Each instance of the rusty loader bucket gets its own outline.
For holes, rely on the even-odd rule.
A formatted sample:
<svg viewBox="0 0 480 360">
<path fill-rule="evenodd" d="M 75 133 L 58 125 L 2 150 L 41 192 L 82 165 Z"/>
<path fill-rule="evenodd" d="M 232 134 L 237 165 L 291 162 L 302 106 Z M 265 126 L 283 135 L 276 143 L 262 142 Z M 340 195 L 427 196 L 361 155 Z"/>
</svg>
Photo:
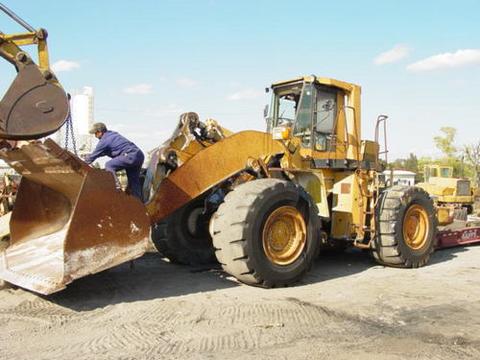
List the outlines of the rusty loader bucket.
<svg viewBox="0 0 480 360">
<path fill-rule="evenodd" d="M 23 176 L 20 185 L 10 223 L 11 240 L 9 246 L 0 253 L 0 278 L 19 286 L 46 295 L 60 290 L 75 279 L 104 270 L 143 255 L 147 249 L 150 230 L 150 222 L 144 206 L 139 200 L 116 189 L 112 175 L 105 171 L 92 168 L 77 157 L 60 147 L 50 139 L 43 142 L 31 143 L 18 149 L 0 152 L 0 157 Z"/>
</svg>

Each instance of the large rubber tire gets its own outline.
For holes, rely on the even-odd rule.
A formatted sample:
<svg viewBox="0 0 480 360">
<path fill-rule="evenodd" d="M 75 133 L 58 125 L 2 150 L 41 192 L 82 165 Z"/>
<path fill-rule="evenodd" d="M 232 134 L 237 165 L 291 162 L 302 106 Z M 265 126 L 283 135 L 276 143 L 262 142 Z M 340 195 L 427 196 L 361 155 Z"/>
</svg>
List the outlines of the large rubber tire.
<svg viewBox="0 0 480 360">
<path fill-rule="evenodd" d="M 372 244 L 372 253 L 375 259 L 381 264 L 395 267 L 414 268 L 424 266 L 428 261 L 432 252 L 433 252 L 436 239 L 437 221 L 433 202 L 428 193 L 419 187 L 399 186 L 394 186 L 381 194 L 376 210 L 377 216 L 377 234 Z M 404 222 L 408 213 L 415 208 L 419 211 L 424 212 L 425 218 L 426 231 L 424 236 L 419 236 L 419 243 L 418 247 L 409 245 L 406 239 L 408 235 L 404 233 Z"/>
<path fill-rule="evenodd" d="M 300 280 L 310 268 L 316 256 L 318 256 L 320 223 L 316 206 L 312 201 L 309 195 L 300 187 L 290 182 L 277 179 L 260 179 L 240 185 L 225 196 L 225 200 L 213 216 L 210 230 L 212 235 L 217 258 L 225 271 L 244 283 L 264 287 L 276 287 L 287 286 Z M 305 225 L 306 233 L 304 246 L 298 256 L 293 257 L 291 263 L 280 265 L 269 259 L 264 249 L 262 233 L 267 220 L 273 212 L 282 207 L 296 208 L 301 215 Z"/>
<path fill-rule="evenodd" d="M 208 230 L 210 215 L 202 215 L 203 207 L 203 198 L 192 202 L 179 209 L 163 221 L 153 226 L 152 231 L 152 240 L 156 248 L 160 254 L 167 258 L 173 263 L 188 265 L 201 265 L 215 263 L 216 259 L 211 237 Z"/>
</svg>

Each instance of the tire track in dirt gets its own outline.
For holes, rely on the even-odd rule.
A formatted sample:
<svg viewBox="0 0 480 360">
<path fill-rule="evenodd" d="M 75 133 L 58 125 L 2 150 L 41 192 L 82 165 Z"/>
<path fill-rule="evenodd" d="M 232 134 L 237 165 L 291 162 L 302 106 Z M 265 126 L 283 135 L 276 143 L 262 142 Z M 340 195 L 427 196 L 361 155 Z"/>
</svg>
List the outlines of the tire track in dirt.
<svg viewBox="0 0 480 360">
<path fill-rule="evenodd" d="M 237 304 L 229 306 L 222 310 L 221 314 L 223 321 L 227 321 L 232 325 L 239 322 L 245 323 L 258 324 L 258 319 L 261 319 L 268 324 L 273 324 L 285 322 L 294 322 L 298 324 L 310 324 L 317 321 L 326 319 L 330 316 L 317 309 L 308 308 L 301 304 L 287 303 L 283 302 L 280 308 L 277 303 L 271 303 L 267 302 L 260 304 Z"/>
<path fill-rule="evenodd" d="M 41 298 L 37 298 L 32 301 L 29 300 L 23 301 L 19 304 L 13 307 L 5 308 L 0 308 L 0 314 L 7 313 L 14 315 L 30 316 L 33 318 L 42 318 L 47 317 L 51 315 L 62 315 L 72 313 L 71 311 L 58 306 L 52 303 Z"/>
<path fill-rule="evenodd" d="M 42 298 L 36 298 L 30 302 L 30 300 L 24 301 L 17 305 L 12 307 L 4 308 L 0 309 L 0 319 L 4 319 L 12 324 L 17 323 L 32 323 L 36 324 L 35 328 L 37 331 L 46 330 L 53 328 L 65 326 L 74 323 L 88 323 L 93 320 L 98 322 L 106 312 L 104 309 L 100 309 L 86 313 L 78 312 L 72 310 L 58 305 Z"/>
<path fill-rule="evenodd" d="M 301 336 L 312 336 L 316 331 L 312 325 L 331 321 L 325 311 L 291 302 L 268 302 L 260 304 L 243 304 L 227 305 L 213 304 L 205 311 L 205 307 L 183 304 L 182 314 L 184 315 L 180 322 L 178 313 L 173 317 L 164 315 L 168 310 L 164 307 L 148 314 L 148 322 L 142 322 L 143 327 L 148 333 L 148 324 L 152 322 L 158 323 L 161 318 L 166 331 L 173 330 L 184 341 L 172 340 L 160 347 L 161 350 L 178 355 L 194 352 L 204 353 L 257 349 L 267 344 L 289 342 Z M 150 343 L 152 347 L 158 346 L 158 340 L 150 337 Z M 290 329 L 288 325 L 295 325 L 295 329 Z M 300 326 L 303 330 L 298 332 Z M 171 329 L 167 328 L 170 323 Z M 271 336 L 272 332 L 276 333 Z"/>
<path fill-rule="evenodd" d="M 90 354 L 110 352 L 120 348 L 136 353 L 167 353 L 180 356 L 195 353 L 227 352 L 229 351 L 257 349 L 268 344 L 292 341 L 299 336 L 312 335 L 311 324 L 326 320 L 326 315 L 317 309 L 289 302 L 280 304 L 276 303 L 224 305 L 213 306 L 206 309 L 193 303 L 182 303 L 182 311 L 178 311 L 178 304 L 170 304 L 166 302 L 158 302 L 156 309 L 147 310 L 141 307 L 129 315 L 129 319 L 136 318 L 136 320 L 123 323 L 113 322 L 111 328 L 108 322 L 103 322 L 101 318 L 97 318 L 94 323 L 88 323 L 94 336 L 82 342 L 82 336 L 78 337 L 79 342 L 59 347 L 49 354 L 53 357 L 60 356 L 64 351 L 82 356 Z M 306 327 L 303 331 L 289 330 L 284 324 L 296 323 Z M 47 317 L 59 310 L 49 307 L 49 314 L 42 313 L 42 317 Z M 29 305 L 25 307 L 43 308 L 41 304 Z M 107 316 L 113 316 L 116 311 L 111 311 Z M 226 329 L 225 322 L 231 326 Z M 251 328 L 245 331 L 244 326 Z M 271 336 L 272 331 L 277 334 Z"/>
<path fill-rule="evenodd" d="M 34 323 L 37 329 L 47 329 L 53 326 L 60 326 L 68 322 L 72 317 L 72 312 L 51 303 L 40 298 L 38 298 L 32 301 L 28 300 L 24 301 L 17 305 L 12 307 L 0 309 L 0 319 L 8 322 L 11 324 L 16 324 L 18 328 L 20 323 Z"/>
<path fill-rule="evenodd" d="M 45 320 L 55 323 L 58 319 L 66 320 L 62 329 L 58 327 L 53 330 L 58 333 L 63 331 L 67 333 L 80 322 L 85 324 L 86 329 L 74 331 L 68 343 L 54 341 L 42 349 L 42 357 L 63 359 L 67 353 L 69 357 L 84 358 L 95 358 L 99 355 L 107 353 L 117 358 L 122 356 L 122 352 L 140 358 L 155 358 L 160 355 L 167 355 L 173 357 L 193 357 L 197 354 L 228 353 L 246 351 L 256 351 L 260 349 L 285 346 L 296 341 L 311 339 L 312 341 L 337 342 L 343 338 L 348 347 L 348 339 L 357 336 L 363 340 L 362 346 L 373 347 L 379 333 L 394 338 L 416 338 L 445 347 L 455 341 L 448 337 L 424 334 L 381 322 L 338 311 L 334 311 L 325 306 L 301 301 L 295 298 L 287 298 L 282 300 L 247 303 L 229 304 L 212 302 L 211 306 L 206 307 L 191 301 L 181 301 L 182 310 L 178 312 L 178 302 L 155 301 L 155 307 L 150 303 L 140 304 L 128 310 L 129 314 L 123 318 L 119 316 L 126 311 L 124 304 L 84 314 L 65 309 L 41 300 L 23 303 L 13 308 L 17 316 L 28 317 L 32 320 Z M 463 348 L 444 349 L 453 356 L 466 357 L 476 355 L 471 347 Z M 1 315 L 5 314 L 7 310 L 2 310 Z"/>
<path fill-rule="evenodd" d="M 202 338 L 198 341 L 192 344 L 194 351 L 202 353 L 210 353 L 220 351 L 245 350 L 257 349 L 260 346 L 257 331 L 235 331 L 224 335 L 206 336 Z"/>
<path fill-rule="evenodd" d="M 315 358 L 318 354 L 333 358 L 340 354 L 381 354 L 385 357 L 426 359 L 425 354 L 434 359 L 480 358 L 479 336 L 472 332 L 480 327 L 480 323 L 476 317 L 480 311 L 480 305 L 474 306 L 479 293 L 474 286 L 470 288 L 470 303 L 457 292 L 437 301 L 436 292 L 431 293 L 432 300 L 425 299 L 418 305 L 407 296 L 417 296 L 409 288 L 410 284 L 398 277 L 395 283 L 403 281 L 406 294 L 399 294 L 403 302 L 392 299 L 392 277 L 380 277 L 372 273 L 364 276 L 374 276 L 368 285 L 357 278 L 347 279 L 291 288 L 266 291 L 248 287 L 222 288 L 218 291 L 188 292 L 197 279 L 191 280 L 191 274 L 183 273 L 173 280 L 185 280 L 179 287 L 186 287 L 180 291 L 171 283 L 170 297 L 157 297 L 158 292 L 149 293 L 149 285 L 139 286 L 144 295 L 135 297 L 132 293 L 137 283 L 133 276 L 127 278 L 128 286 L 115 281 L 112 295 L 102 287 L 105 281 L 89 280 L 87 295 L 82 287 L 60 296 L 49 298 L 36 297 L 26 292 L 6 290 L 1 298 L 5 300 L 0 310 L 0 358 L 26 359 L 33 357 L 52 360 L 69 358 L 82 359 L 153 359 L 164 358 L 187 359 L 210 358 L 257 359 L 270 352 L 277 358 Z M 463 335 L 450 331 L 449 322 L 456 319 L 464 323 L 467 329 Z M 362 298 L 352 298 L 337 295 L 347 286 L 355 286 Z M 457 296 L 456 304 L 451 302 L 450 296 Z M 428 306 L 428 301 L 433 302 L 439 306 Z M 459 311 L 457 307 L 465 308 L 465 312 Z M 95 302 L 96 294 L 102 298 Z"/>
</svg>

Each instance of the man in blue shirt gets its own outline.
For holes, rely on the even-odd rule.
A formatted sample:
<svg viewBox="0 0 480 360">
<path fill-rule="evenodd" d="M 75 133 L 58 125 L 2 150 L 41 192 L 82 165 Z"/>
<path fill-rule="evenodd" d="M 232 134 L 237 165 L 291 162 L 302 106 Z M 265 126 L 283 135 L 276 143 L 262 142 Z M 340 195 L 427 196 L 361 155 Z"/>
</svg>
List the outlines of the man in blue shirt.
<svg viewBox="0 0 480 360">
<path fill-rule="evenodd" d="M 119 185 L 118 180 L 116 176 L 116 172 L 125 168 L 128 180 L 128 186 L 132 194 L 142 200 L 141 190 L 140 175 L 141 168 L 144 160 L 144 154 L 135 144 L 116 132 L 108 130 L 104 123 L 94 123 L 89 132 L 94 135 L 99 141 L 94 151 L 86 157 L 85 161 L 90 165 L 99 157 L 107 156 L 111 158 L 105 165 L 105 170 L 112 172 L 118 187 Z"/>
</svg>

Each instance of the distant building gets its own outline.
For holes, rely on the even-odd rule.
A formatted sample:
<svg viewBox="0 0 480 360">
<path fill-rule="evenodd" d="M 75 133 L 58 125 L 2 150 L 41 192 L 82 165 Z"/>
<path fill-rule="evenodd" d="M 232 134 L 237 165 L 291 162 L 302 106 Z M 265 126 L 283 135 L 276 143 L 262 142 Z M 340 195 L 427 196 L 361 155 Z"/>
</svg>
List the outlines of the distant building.
<svg viewBox="0 0 480 360">
<path fill-rule="evenodd" d="M 87 132 L 91 127 L 94 121 L 94 93 L 92 87 L 85 86 L 80 90 L 72 91 L 70 104 L 73 127 L 77 150 L 79 154 L 83 154 L 92 152 L 93 146 L 93 136 Z M 56 142 L 63 147 L 66 141 L 66 124 L 56 133 L 55 140 Z M 67 134 L 69 138 L 68 145 L 69 150 L 73 149 L 71 134 Z"/>
<path fill-rule="evenodd" d="M 402 170 L 393 170 L 393 184 L 390 184 L 391 171 L 386 169 L 383 173 L 388 186 L 393 185 L 406 185 L 413 186 L 415 183 L 415 179 L 416 173 L 410 171 Z"/>
</svg>

